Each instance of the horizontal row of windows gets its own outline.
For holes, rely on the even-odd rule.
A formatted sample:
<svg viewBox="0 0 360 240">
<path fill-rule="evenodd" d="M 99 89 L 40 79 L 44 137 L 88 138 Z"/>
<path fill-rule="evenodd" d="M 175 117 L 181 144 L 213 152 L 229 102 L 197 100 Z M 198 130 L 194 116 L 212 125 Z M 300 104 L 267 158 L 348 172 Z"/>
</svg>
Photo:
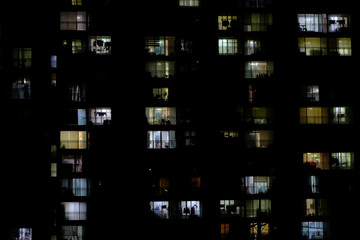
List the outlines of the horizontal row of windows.
<svg viewBox="0 0 360 240">
<path fill-rule="evenodd" d="M 347 124 L 352 123 L 352 107 L 300 107 L 299 111 L 300 115 L 300 124 Z M 247 108 L 238 107 L 236 110 L 237 121 L 240 123 L 244 122 L 248 123 L 257 124 L 268 124 L 274 122 L 274 109 L 266 107 L 251 107 Z M 146 107 L 145 113 L 146 115 L 148 125 L 177 125 L 176 116 L 176 107 Z"/>
<path fill-rule="evenodd" d="M 330 236 L 330 226 L 329 222 L 319 221 L 301 221 L 301 235 L 306 239 L 328 239 Z M 84 240 L 86 235 L 85 232 L 86 227 L 81 225 L 61 225 L 61 235 L 62 239 L 71 239 Z M 250 222 L 248 226 L 248 231 L 247 235 L 251 237 L 251 239 L 256 239 L 259 237 L 263 238 L 269 235 L 271 231 L 270 223 L 263 221 L 261 222 Z M 32 239 L 33 233 L 33 228 L 12 228 L 9 233 L 9 239 Z M 232 223 L 221 223 L 219 227 L 219 234 L 222 239 L 226 239 L 239 234 L 239 232 L 235 230 L 239 227 Z M 157 203 L 151 202 L 151 209 L 157 209 L 153 211 L 156 215 L 162 218 L 166 218 L 166 211 L 161 208 L 166 206 L 166 201 L 164 205 L 159 205 L 162 203 L 156 202 Z M 183 201 L 184 203 L 190 202 L 190 204 L 197 201 Z M 200 214 L 195 211 L 193 215 Z M 56 239 L 56 236 L 53 237 Z M 191 215 L 191 209 L 190 212 Z"/>
<path fill-rule="evenodd" d="M 237 1 L 238 5 L 238 7 L 253 8 L 266 8 L 271 6 L 272 4 L 272 0 L 245 0 L 243 1 Z M 178 3 L 180 7 L 200 7 L 200 0 L 178 0 Z"/>
<path fill-rule="evenodd" d="M 351 26 L 351 18 L 349 14 L 298 14 L 297 19 L 298 27 L 300 32 L 319 32 L 321 33 L 348 32 Z M 272 19 L 273 17 L 271 13 L 247 13 L 241 16 L 235 15 L 224 15 L 218 16 L 218 30 L 224 31 L 233 29 L 238 30 L 242 29 L 244 32 L 261 31 L 268 31 L 272 25 Z"/>
<path fill-rule="evenodd" d="M 236 112 L 237 117 L 236 119 L 239 123 L 243 122 L 253 124 L 268 124 L 273 123 L 274 119 L 274 109 L 266 107 L 247 107 L 249 108 L 237 107 Z M 177 125 L 177 120 L 176 107 L 146 107 L 145 112 L 147 120 L 147 125 Z"/>
<path fill-rule="evenodd" d="M 246 13 L 241 16 L 231 15 L 226 15 L 218 16 L 218 30 L 224 31 L 233 29 L 238 31 L 242 29 L 245 32 L 266 32 L 272 30 L 273 20 L 273 15 L 270 13 Z"/>
<path fill-rule="evenodd" d="M 268 148 L 273 146 L 275 142 L 274 134 L 274 130 L 251 130 L 245 132 L 243 137 L 240 136 L 238 131 L 219 131 L 219 138 L 215 141 L 222 146 L 225 145 L 232 145 L 236 146 L 243 145 L 247 148 Z M 177 148 L 178 139 L 177 139 L 175 130 L 151 130 L 147 132 L 147 149 L 173 149 Z M 60 131 L 60 147 L 63 149 L 88 149 L 88 139 L 86 131 Z M 196 140 L 197 136 L 195 131 L 185 131 L 183 136 L 184 146 L 188 146 L 188 147 L 196 145 Z M 350 166 L 350 161 L 346 165 Z"/>
<path fill-rule="evenodd" d="M 169 79 L 175 78 L 176 74 L 176 61 L 149 60 L 145 62 L 145 71 L 149 77 L 156 78 L 164 78 Z M 272 76 L 274 72 L 274 61 L 245 61 L 243 65 L 245 71 L 243 76 L 246 78 L 267 78 Z"/>
<path fill-rule="evenodd" d="M 298 47 L 299 51 L 307 56 L 324 56 L 328 55 L 335 56 L 352 56 L 351 38 L 335 38 L 313 37 L 303 37 L 298 39 Z"/>
<path fill-rule="evenodd" d="M 268 237 L 271 233 L 272 228 L 270 223 L 262 221 L 263 222 L 257 222 L 249 223 L 248 227 L 247 232 L 240 234 L 242 233 L 237 230 L 241 227 L 233 223 L 221 223 L 219 229 L 221 239 L 234 239 L 247 238 L 254 239 L 263 238 L 268 239 Z M 300 226 L 302 239 L 306 240 L 315 239 L 329 239 L 331 235 L 330 226 L 330 222 L 318 221 L 302 221 Z"/>
<path fill-rule="evenodd" d="M 330 236 L 330 226 L 329 222 L 319 221 L 301 221 L 301 235 L 306 239 L 328 239 Z M 86 227 L 81 225 L 61 225 L 61 235 L 62 239 L 71 239 L 84 240 L 86 235 L 85 232 Z M 270 223 L 263 221 L 261 222 L 250 222 L 248 226 L 248 231 L 247 235 L 251 237 L 251 239 L 256 239 L 259 237 L 263 238 L 269 235 L 271 231 Z M 9 232 L 9 239 L 32 239 L 33 235 L 33 228 L 12 228 Z M 232 223 L 221 223 L 218 229 L 220 235 L 222 239 L 226 239 L 239 234 L 239 232 L 235 230 L 239 227 Z M 167 205 L 164 201 L 165 205 L 161 205 L 160 206 L 161 202 L 155 202 L 150 203 L 152 209 L 157 209 L 152 212 L 158 216 L 164 219 L 166 215 L 166 211 L 161 209 Z M 191 202 L 197 202 L 195 201 L 182 201 L 185 202 Z M 52 238 L 56 239 L 56 235 Z M 197 214 L 195 211 L 194 215 Z"/>
<path fill-rule="evenodd" d="M 297 17 L 298 21 L 299 31 L 306 32 L 318 32 L 322 33 L 335 32 L 346 32 L 350 29 L 351 25 L 351 18 L 350 14 L 313 14 L 307 13 L 309 14 L 298 14 Z"/>
<path fill-rule="evenodd" d="M 91 108 L 85 109 L 81 108 L 75 109 L 70 109 L 68 114 L 69 116 L 66 121 L 66 124 L 73 125 L 83 126 L 88 125 L 107 125 L 111 124 L 112 118 L 112 112 L 110 107 L 93 107 Z"/>
<path fill-rule="evenodd" d="M 352 108 L 350 107 L 329 107 L 331 108 L 325 107 L 301 107 L 299 112 L 300 116 L 300 124 L 348 124 L 352 123 L 353 118 L 352 113 Z"/>
<path fill-rule="evenodd" d="M 187 218 L 192 216 L 197 217 L 202 217 L 202 201 L 152 201 L 149 203 L 150 207 L 150 211 L 156 216 L 162 219 L 168 219 Z M 271 199 L 248 199 L 250 200 L 240 201 L 243 204 L 236 206 L 232 204 L 233 208 L 229 207 L 230 206 L 230 202 L 234 202 L 236 200 L 220 200 L 220 212 L 225 215 L 226 211 L 230 212 L 235 215 L 248 218 L 262 217 L 267 215 L 271 213 Z"/>
<path fill-rule="evenodd" d="M 307 56 L 321 56 L 325 55 L 338 56 L 351 56 L 352 54 L 351 38 L 343 37 L 338 38 L 312 37 L 302 37 L 298 39 L 298 48 L 300 53 L 303 53 Z M 224 38 L 218 38 L 218 55 L 235 55 L 240 54 L 244 49 L 244 55 L 250 55 L 259 54 L 263 51 L 260 40 L 248 40 L 242 43 L 244 47 L 242 50 L 239 45 L 239 39 L 231 37 Z"/>
<path fill-rule="evenodd" d="M 252 195 L 255 194 L 264 194 L 268 193 L 271 189 L 272 185 L 273 177 L 267 176 L 246 176 L 239 179 L 239 185 L 237 188 L 238 191 L 243 193 Z M 172 181 L 178 181 L 178 179 L 171 179 L 167 177 L 156 177 L 153 181 L 152 189 L 152 193 L 156 195 L 164 195 L 168 194 L 172 192 L 174 187 L 172 187 Z M 201 176 L 193 176 L 182 180 L 180 185 L 182 185 L 194 191 L 200 190 L 202 186 Z"/>
<path fill-rule="evenodd" d="M 353 169 L 354 167 L 354 153 L 348 152 L 338 152 L 334 153 L 322 152 L 310 152 L 306 153 L 303 153 L 303 164 L 308 167 L 311 168 L 324 170 L 335 169 Z"/>
<path fill-rule="evenodd" d="M 241 138 L 239 136 L 239 132 L 233 131 L 221 131 L 220 133 L 221 139 L 217 139 L 218 143 L 222 145 L 237 145 L 244 144 L 244 146 L 248 148 L 267 148 L 271 147 L 274 143 L 274 130 L 253 130 L 251 131 L 247 131 L 243 140 L 246 142 L 242 143 Z M 151 131 L 147 131 L 147 149 L 175 149 L 177 146 L 176 130 L 153 130 Z M 196 133 L 192 131 L 186 131 L 185 134 L 184 146 L 194 146 L 196 143 Z"/>
</svg>

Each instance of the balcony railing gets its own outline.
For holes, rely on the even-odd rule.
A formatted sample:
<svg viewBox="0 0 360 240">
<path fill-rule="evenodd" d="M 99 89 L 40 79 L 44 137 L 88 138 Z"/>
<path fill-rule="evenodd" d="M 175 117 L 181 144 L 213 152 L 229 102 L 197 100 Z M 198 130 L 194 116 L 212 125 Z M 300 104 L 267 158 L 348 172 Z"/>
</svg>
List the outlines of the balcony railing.
<svg viewBox="0 0 360 240">
<path fill-rule="evenodd" d="M 245 70 L 245 78 L 256 78 L 258 79 L 263 78 L 261 79 L 265 78 L 269 78 L 273 75 L 274 71 L 272 70 Z"/>
<path fill-rule="evenodd" d="M 60 147 L 63 149 L 86 149 L 87 147 L 87 140 L 60 140 Z"/>
<path fill-rule="evenodd" d="M 160 117 L 152 117 L 154 118 L 149 117 L 147 120 L 148 120 L 148 124 L 151 125 L 176 125 L 176 117 L 173 117 L 171 116 L 169 117 L 164 118 Z"/>
<path fill-rule="evenodd" d="M 269 148 L 274 142 L 274 140 L 273 139 L 269 139 L 263 140 L 259 139 L 261 140 L 246 140 L 246 147 L 249 148 Z"/>
<path fill-rule="evenodd" d="M 148 149 L 171 149 L 176 148 L 176 140 L 148 140 Z"/>
<path fill-rule="evenodd" d="M 73 221 L 71 220 L 77 221 L 81 220 L 85 220 L 88 218 L 86 217 L 87 213 L 85 212 L 65 212 L 64 214 L 64 218 L 65 220 L 69 220 Z"/>
</svg>

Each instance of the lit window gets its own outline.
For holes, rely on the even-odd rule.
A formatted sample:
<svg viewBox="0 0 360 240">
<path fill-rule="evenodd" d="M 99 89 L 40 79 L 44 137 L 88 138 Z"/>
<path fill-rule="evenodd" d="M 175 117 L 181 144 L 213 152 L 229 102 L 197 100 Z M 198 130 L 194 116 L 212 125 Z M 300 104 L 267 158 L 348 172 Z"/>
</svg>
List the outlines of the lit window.
<svg viewBox="0 0 360 240">
<path fill-rule="evenodd" d="M 30 48 L 14 48 L 13 51 L 13 67 L 16 68 L 30 68 L 32 65 L 32 49 Z"/>
<path fill-rule="evenodd" d="M 336 124 L 347 124 L 351 123 L 351 118 L 352 120 L 351 113 L 351 108 L 349 107 L 334 107 L 332 108 L 331 109 L 331 123 Z"/>
<path fill-rule="evenodd" d="M 351 38 L 329 38 L 329 53 L 330 55 L 343 56 L 350 56 L 352 55 Z"/>
<path fill-rule="evenodd" d="M 329 32 L 347 32 L 350 27 L 350 15 L 342 14 L 329 14 L 328 19 L 329 19 L 329 23 L 328 28 L 329 26 Z"/>
<path fill-rule="evenodd" d="M 78 12 L 61 12 L 60 15 L 60 30 L 65 30 L 82 31 L 86 31 L 87 29 L 87 16 L 86 12 L 82 12 L 80 11 Z"/>
<path fill-rule="evenodd" d="M 271 182 L 270 181 L 270 177 L 268 176 L 246 176 L 245 179 L 245 185 L 247 193 L 251 194 L 255 194 L 266 193 L 269 191 Z"/>
<path fill-rule="evenodd" d="M 176 108 L 174 107 L 146 107 L 146 117 L 149 125 L 176 125 Z"/>
<path fill-rule="evenodd" d="M 65 173 L 79 173 L 83 172 L 83 166 L 82 155 L 63 155 L 62 158 L 62 171 Z"/>
<path fill-rule="evenodd" d="M 319 86 L 317 85 L 307 85 L 309 86 L 304 86 L 302 89 L 302 98 L 308 102 L 317 102 L 319 101 L 319 97 L 320 93 L 319 90 Z"/>
<path fill-rule="evenodd" d="M 71 0 L 73 6 L 81 6 L 82 4 L 82 0 Z"/>
<path fill-rule="evenodd" d="M 238 40 L 233 38 L 220 38 L 218 41 L 218 47 L 219 55 L 234 55 L 238 53 Z"/>
<path fill-rule="evenodd" d="M 101 55 L 110 55 L 111 53 L 111 37 L 109 36 L 91 36 L 93 37 L 89 37 L 90 52 Z"/>
<path fill-rule="evenodd" d="M 200 217 L 201 215 L 201 206 L 199 201 L 181 201 L 182 216 L 186 218 L 187 218 L 191 216 L 196 216 Z"/>
<path fill-rule="evenodd" d="M 221 30 L 227 30 L 238 27 L 238 23 L 237 16 L 218 16 L 218 29 Z"/>
<path fill-rule="evenodd" d="M 326 14 L 298 14 L 298 23 L 299 31 L 306 32 L 327 32 L 327 21 Z"/>
<path fill-rule="evenodd" d="M 247 123 L 256 124 L 268 124 L 272 122 L 273 118 L 273 109 L 268 108 L 264 107 L 255 107 L 251 108 L 246 108 L 245 111 L 245 120 Z"/>
<path fill-rule="evenodd" d="M 271 130 L 254 130 L 246 133 L 245 137 L 246 143 L 246 147 L 251 148 L 267 148 L 271 146 L 274 142 L 274 132 Z"/>
<path fill-rule="evenodd" d="M 191 186 L 193 190 L 197 190 L 200 189 L 201 185 L 201 177 L 191 177 Z"/>
<path fill-rule="evenodd" d="M 175 37 L 169 36 L 159 36 L 157 37 L 146 37 L 145 40 L 145 52 L 146 54 L 155 55 L 159 55 L 170 56 L 175 54 Z"/>
<path fill-rule="evenodd" d="M 301 107 L 300 110 L 300 124 L 326 124 L 330 121 L 328 119 L 329 117 L 328 108 L 320 107 Z"/>
<path fill-rule="evenodd" d="M 175 75 L 175 61 L 147 61 L 146 64 L 145 68 L 147 73 L 149 73 L 150 76 L 154 78 L 173 78 Z"/>
<path fill-rule="evenodd" d="M 66 196 L 89 196 L 89 192 L 90 190 L 88 182 L 88 179 L 84 178 L 72 178 L 70 179 L 62 179 L 61 184 L 62 190 L 63 192 L 62 193 Z"/>
<path fill-rule="evenodd" d="M 230 224 L 228 223 L 222 223 L 220 226 L 220 232 L 221 238 L 227 238 L 229 236 L 230 230 Z"/>
<path fill-rule="evenodd" d="M 73 226 L 66 225 L 61 227 L 61 235 L 62 235 L 61 239 L 72 239 L 81 240 L 85 240 L 85 228 L 86 227 L 82 226 L 75 225 Z"/>
<path fill-rule="evenodd" d="M 20 79 L 13 82 L 12 85 L 12 98 L 15 99 L 30 99 L 31 97 L 31 81 L 29 76 L 25 76 Z"/>
<path fill-rule="evenodd" d="M 195 40 L 191 39 L 180 38 L 180 51 L 179 53 L 183 55 L 191 54 L 196 53 L 197 49 L 197 42 Z"/>
<path fill-rule="evenodd" d="M 335 153 L 331 153 L 330 160 L 330 167 L 333 169 L 353 169 L 354 167 L 354 154 L 350 152 L 337 152 Z"/>
<path fill-rule="evenodd" d="M 150 211 L 155 215 L 162 219 L 168 219 L 169 217 L 169 202 L 167 201 L 151 201 L 150 204 Z"/>
<path fill-rule="evenodd" d="M 107 107 L 101 107 L 103 108 L 98 107 L 100 108 L 90 108 L 89 111 L 90 120 L 91 124 L 98 125 L 107 125 L 111 124 L 112 116 L 111 112 L 111 108 Z"/>
<path fill-rule="evenodd" d="M 86 90 L 85 85 L 75 84 L 70 86 L 69 89 L 70 100 L 73 102 L 84 102 L 86 99 Z"/>
<path fill-rule="evenodd" d="M 310 168 L 318 169 L 327 170 L 330 168 L 329 161 L 329 154 L 327 153 L 319 153 L 310 152 L 306 153 L 303 153 L 303 161 L 304 165 Z"/>
<path fill-rule="evenodd" d="M 62 202 L 61 205 L 64 211 L 64 220 L 77 221 L 82 220 L 86 220 L 87 218 L 87 203 L 85 202 Z"/>
<path fill-rule="evenodd" d="M 298 45 L 299 51 L 300 53 L 304 53 L 307 56 L 321 56 L 328 55 L 327 48 L 327 38 L 313 37 L 304 37 L 298 39 Z"/>
<path fill-rule="evenodd" d="M 32 228 L 12 228 L 14 229 L 10 229 L 9 235 L 9 239 L 17 239 L 22 240 L 22 239 L 26 240 L 29 239 L 29 240 L 33 239 L 32 236 Z"/>
<path fill-rule="evenodd" d="M 51 61 L 51 68 L 57 68 L 57 55 L 51 55 L 50 59 Z"/>
<path fill-rule="evenodd" d="M 167 88 L 153 88 L 153 97 L 155 100 L 164 101 L 168 101 L 169 93 L 169 89 Z"/>
<path fill-rule="evenodd" d="M 176 147 L 175 132 L 174 130 L 169 130 L 171 131 L 148 131 L 148 141 L 147 139 L 148 145 L 148 149 L 171 149 Z"/>
<path fill-rule="evenodd" d="M 244 42 L 245 46 L 245 50 L 244 54 L 247 55 L 252 55 L 260 53 L 262 50 L 261 41 L 257 39 L 249 39 Z"/>
<path fill-rule="evenodd" d="M 52 177 L 57 177 L 57 163 L 51 163 L 51 174 L 50 172 L 51 176 Z"/>
<path fill-rule="evenodd" d="M 244 217 L 245 205 L 244 201 L 236 200 L 220 200 L 220 212 L 222 216 L 231 216 L 229 215 Z"/>
<path fill-rule="evenodd" d="M 257 222 L 255 223 L 250 223 L 250 235 L 251 239 L 257 240 L 255 239 L 262 239 L 267 237 L 264 237 L 269 235 L 269 223 L 261 222 Z M 260 237 L 259 235 L 260 233 Z"/>
<path fill-rule="evenodd" d="M 252 218 L 253 217 L 258 217 L 265 216 L 271 213 L 271 200 L 269 199 L 254 199 L 250 200 L 246 200 L 246 217 Z"/>
<path fill-rule="evenodd" d="M 219 136 L 223 137 L 220 139 L 224 142 L 221 142 L 225 145 L 227 145 L 231 146 L 231 145 L 235 146 L 239 144 L 240 142 L 239 136 L 239 132 L 238 131 L 226 130 L 224 131 L 219 131 Z"/>
<path fill-rule="evenodd" d="M 74 54 L 83 53 L 85 51 L 85 47 L 86 45 L 83 40 L 77 39 L 72 39 L 71 41 L 72 53 Z"/>
<path fill-rule="evenodd" d="M 85 131 L 60 131 L 60 147 L 63 149 L 86 149 L 87 147 L 87 132 Z"/>
<path fill-rule="evenodd" d="M 165 177 L 159 177 L 154 180 L 152 187 L 151 185 L 154 194 L 157 195 L 162 195 L 167 194 L 169 190 L 170 184 L 169 178 Z"/>
<path fill-rule="evenodd" d="M 328 213 L 327 203 L 327 199 L 305 199 L 305 216 L 326 216 Z"/>
<path fill-rule="evenodd" d="M 52 86 L 56 86 L 56 84 L 57 74 L 54 72 L 52 72 L 50 78 L 51 76 L 51 84 Z"/>
<path fill-rule="evenodd" d="M 261 32 L 270 31 L 273 23 L 273 18 L 272 14 L 268 13 L 252 13 L 250 14 L 246 14 L 244 20 L 244 31 L 247 32 Z"/>
<path fill-rule="evenodd" d="M 200 6 L 199 4 L 199 0 L 179 0 L 179 6 L 186 7 L 196 7 Z"/>
<path fill-rule="evenodd" d="M 330 232 L 329 225 L 327 222 L 315 221 L 317 222 L 302 222 L 301 224 L 301 228 L 302 236 L 309 240 L 312 239 L 329 239 Z"/>
<path fill-rule="evenodd" d="M 317 176 L 308 176 L 308 182 L 309 192 L 312 193 L 319 193 L 319 177 Z"/>
<path fill-rule="evenodd" d="M 273 61 L 248 61 L 246 62 L 245 63 L 245 77 L 248 78 L 266 78 L 271 77 L 274 71 L 274 65 Z"/>
</svg>

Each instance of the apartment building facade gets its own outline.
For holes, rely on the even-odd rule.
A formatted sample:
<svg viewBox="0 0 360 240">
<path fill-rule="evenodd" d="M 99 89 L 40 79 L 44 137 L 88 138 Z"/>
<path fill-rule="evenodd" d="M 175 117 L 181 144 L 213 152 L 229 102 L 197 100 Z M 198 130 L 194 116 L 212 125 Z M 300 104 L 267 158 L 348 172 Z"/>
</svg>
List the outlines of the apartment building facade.
<svg viewBox="0 0 360 240">
<path fill-rule="evenodd" d="M 6 115 L 3 126 L 9 126 L 4 145 L 4 161 L 5 205 L 5 226 L 0 233 L 6 239 L 90 240 L 119 238 L 130 235 L 134 238 L 178 239 L 343 239 L 356 237 L 356 204 L 358 163 L 357 140 L 359 107 L 356 101 L 357 23 L 352 1 L 342 3 L 301 1 L 290 4 L 275 0 L 234 0 L 214 1 L 192 0 L 150 1 L 138 3 L 92 0 L 61 0 L 50 3 L 6 3 L 10 11 L 0 10 L 0 68 L 2 100 Z M 124 14 L 134 11 L 134 16 Z"/>
</svg>

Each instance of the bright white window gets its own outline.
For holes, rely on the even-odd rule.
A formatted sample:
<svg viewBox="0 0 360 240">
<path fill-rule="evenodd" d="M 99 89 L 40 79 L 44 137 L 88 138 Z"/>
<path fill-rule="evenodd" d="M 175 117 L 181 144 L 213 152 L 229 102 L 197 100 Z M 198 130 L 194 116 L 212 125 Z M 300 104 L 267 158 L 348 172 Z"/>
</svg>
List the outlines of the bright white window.
<svg viewBox="0 0 360 240">
<path fill-rule="evenodd" d="M 270 177 L 268 176 L 246 176 L 245 179 L 245 185 L 247 193 L 252 194 L 257 194 L 264 193 L 268 192 L 268 191 L 270 187 Z"/>
<path fill-rule="evenodd" d="M 272 61 L 249 61 L 245 62 L 245 77 L 248 78 L 265 78 L 269 77 L 273 74 L 274 70 L 274 65 Z"/>
<path fill-rule="evenodd" d="M 201 216 L 201 210 L 200 201 L 181 201 L 181 203 L 182 215 L 186 217 L 189 216 Z"/>
<path fill-rule="evenodd" d="M 167 201 L 151 201 L 150 204 L 150 210 L 157 216 L 163 219 L 168 219 L 169 217 L 169 202 Z"/>
<path fill-rule="evenodd" d="M 112 117 L 111 112 L 111 108 L 109 107 L 98 107 L 96 108 L 90 108 L 89 112 L 90 118 L 91 123 L 95 125 L 106 125 L 111 123 L 111 119 Z"/>
<path fill-rule="evenodd" d="M 238 40 L 233 38 L 220 38 L 218 41 L 218 47 L 219 55 L 234 55 L 238 53 Z"/>
<path fill-rule="evenodd" d="M 174 130 L 169 130 L 171 131 L 148 131 L 148 148 L 151 149 L 171 149 L 176 147 L 175 132 Z"/>
<path fill-rule="evenodd" d="M 90 50 L 91 52 L 96 54 L 107 55 L 111 54 L 111 37 L 109 36 L 90 36 L 89 39 Z"/>
<path fill-rule="evenodd" d="M 85 178 L 74 178 L 70 179 L 62 179 L 62 188 L 64 191 L 64 195 L 71 196 L 88 196 L 89 189 L 88 180 Z"/>
<path fill-rule="evenodd" d="M 73 221 L 86 220 L 87 218 L 87 203 L 85 202 L 62 202 L 61 204 L 64 211 L 64 219 L 67 220 Z"/>
</svg>

